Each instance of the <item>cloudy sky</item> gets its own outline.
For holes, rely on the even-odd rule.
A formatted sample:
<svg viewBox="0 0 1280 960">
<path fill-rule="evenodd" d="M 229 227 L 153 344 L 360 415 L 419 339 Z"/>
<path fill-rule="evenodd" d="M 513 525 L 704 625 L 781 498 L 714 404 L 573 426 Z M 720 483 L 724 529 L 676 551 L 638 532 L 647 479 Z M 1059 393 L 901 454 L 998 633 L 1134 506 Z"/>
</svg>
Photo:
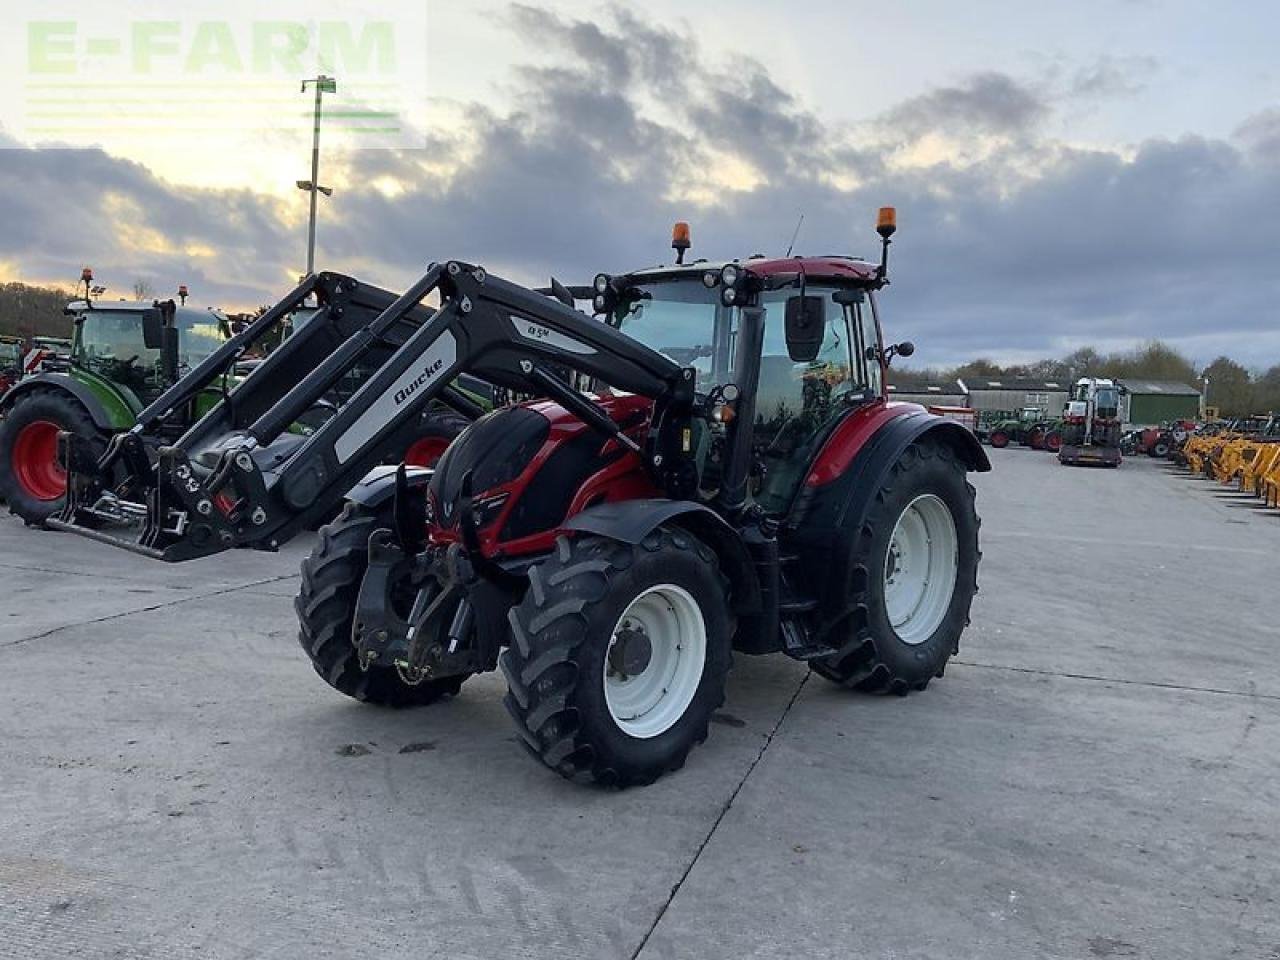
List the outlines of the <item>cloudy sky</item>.
<svg viewBox="0 0 1280 960">
<path fill-rule="evenodd" d="M 575 2 L 496 4 L 428 0 L 425 19 L 396 37 L 421 36 L 426 72 L 409 140 L 391 149 L 356 149 L 354 138 L 333 134 L 320 177 L 336 194 L 322 203 L 318 264 L 388 287 L 404 287 L 432 258 L 465 257 L 523 282 L 568 281 L 665 260 L 671 221 L 691 221 L 696 255 L 716 257 L 783 252 L 801 212 L 800 252 L 875 255 L 874 214 L 879 205 L 897 205 L 900 227 L 885 306 L 890 335 L 917 341 L 917 364 L 944 364 L 983 355 L 1007 361 L 1064 353 L 1086 343 L 1107 349 L 1163 337 L 1203 362 L 1224 351 L 1256 367 L 1280 361 L 1280 7 L 1269 1 L 1114 0 L 1065 3 L 819 0 L 800 5 L 750 0 L 721 5 L 649 0 L 642 7 Z M 306 124 L 286 124 L 248 140 L 101 134 L 101 149 L 67 149 L 18 115 L 22 78 L 10 77 L 0 113 L 0 279 L 69 283 L 86 262 L 121 296 L 140 277 L 162 292 L 188 282 L 207 303 L 238 307 L 273 301 L 296 279 L 305 261 L 306 199 L 293 182 L 309 175 Z M 215 83 L 201 89 L 207 116 L 237 103 Z M 280 93 L 307 104 L 291 78 Z"/>
</svg>

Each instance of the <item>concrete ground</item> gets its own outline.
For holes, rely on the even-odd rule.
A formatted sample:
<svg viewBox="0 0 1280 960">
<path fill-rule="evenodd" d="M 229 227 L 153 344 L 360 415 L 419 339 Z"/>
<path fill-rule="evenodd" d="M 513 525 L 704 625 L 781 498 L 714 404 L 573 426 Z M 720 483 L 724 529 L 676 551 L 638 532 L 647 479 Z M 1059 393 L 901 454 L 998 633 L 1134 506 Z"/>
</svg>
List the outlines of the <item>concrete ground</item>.
<svg viewBox="0 0 1280 960">
<path fill-rule="evenodd" d="M 684 770 L 649 788 L 617 793 L 567 784 L 527 759 L 500 704 L 500 679 L 473 679 L 454 702 L 399 714 L 349 703 L 318 681 L 295 643 L 291 605 L 302 542 L 277 555 L 239 554 L 172 568 L 4 518 L 0 532 L 0 958 L 622 957 L 1280 958 L 1280 630 L 1270 604 L 1280 520 L 1143 458 L 1114 471 L 1063 468 L 1045 453 L 993 450 L 996 472 L 977 479 L 985 554 L 971 630 L 945 679 L 906 699 L 860 696 L 836 689 L 785 658 L 738 659 L 725 709 Z"/>
</svg>

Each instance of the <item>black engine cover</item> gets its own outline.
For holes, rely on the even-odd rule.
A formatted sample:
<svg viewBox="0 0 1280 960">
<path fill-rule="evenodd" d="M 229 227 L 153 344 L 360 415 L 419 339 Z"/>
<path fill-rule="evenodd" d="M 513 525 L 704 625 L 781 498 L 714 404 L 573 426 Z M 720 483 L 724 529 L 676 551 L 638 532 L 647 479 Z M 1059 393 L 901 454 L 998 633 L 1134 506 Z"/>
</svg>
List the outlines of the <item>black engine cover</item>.
<svg viewBox="0 0 1280 960">
<path fill-rule="evenodd" d="M 435 522 L 443 529 L 456 525 L 463 480 L 469 471 L 472 475 L 472 497 L 480 498 L 486 490 L 512 481 L 522 473 L 547 440 L 551 422 L 540 413 L 525 407 L 516 406 L 498 410 L 475 421 L 449 446 L 437 465 L 429 486 L 431 497 L 437 511 Z"/>
</svg>

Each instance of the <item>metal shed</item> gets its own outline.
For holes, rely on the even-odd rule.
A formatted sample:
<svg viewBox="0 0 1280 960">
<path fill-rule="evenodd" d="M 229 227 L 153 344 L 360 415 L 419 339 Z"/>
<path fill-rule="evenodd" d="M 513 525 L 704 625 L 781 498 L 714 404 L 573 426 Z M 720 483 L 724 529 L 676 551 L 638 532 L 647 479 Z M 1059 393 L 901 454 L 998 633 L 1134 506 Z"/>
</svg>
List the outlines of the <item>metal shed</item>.
<svg viewBox="0 0 1280 960">
<path fill-rule="evenodd" d="M 1128 393 L 1122 397 L 1121 411 L 1123 423 L 1136 427 L 1154 426 L 1164 421 L 1179 419 L 1194 419 L 1199 415 L 1201 398 L 1200 390 L 1184 383 L 1171 381 L 1125 380 L 1121 381 Z"/>
<path fill-rule="evenodd" d="M 954 380 L 934 380 L 908 375 L 901 375 L 891 372 L 888 387 L 890 399 L 918 403 L 924 405 L 957 406 L 967 406 L 967 398 L 960 383 Z"/>
<path fill-rule="evenodd" d="M 1060 415 L 1069 395 L 1070 383 L 1038 379 L 1005 377 L 1001 378 L 969 378 L 957 381 L 967 396 L 967 405 L 982 413 L 995 411 L 1015 413 L 1029 407 L 1041 410 L 1046 416 L 1055 417 Z"/>
</svg>

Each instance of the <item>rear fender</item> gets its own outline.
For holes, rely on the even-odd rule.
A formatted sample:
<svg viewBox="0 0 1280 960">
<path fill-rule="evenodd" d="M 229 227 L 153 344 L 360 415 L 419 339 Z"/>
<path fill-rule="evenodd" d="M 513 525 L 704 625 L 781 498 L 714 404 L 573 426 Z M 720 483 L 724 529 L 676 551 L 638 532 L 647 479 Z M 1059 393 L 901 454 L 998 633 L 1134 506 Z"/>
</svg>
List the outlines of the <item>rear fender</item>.
<svg viewBox="0 0 1280 960">
<path fill-rule="evenodd" d="M 577 513 L 563 525 L 565 531 L 593 534 L 631 544 L 637 544 L 663 524 L 684 528 L 716 552 L 722 571 L 731 583 L 732 607 L 738 613 L 754 612 L 760 608 L 760 587 L 750 555 L 738 532 L 713 510 L 695 502 L 664 499 L 637 499 L 597 505 Z"/>
<path fill-rule="evenodd" d="M 97 427 L 112 432 L 130 428 L 134 417 L 122 400 L 112 404 L 104 403 L 98 391 L 77 379 L 58 373 L 40 373 L 22 380 L 8 391 L 0 402 L 0 413 L 7 412 L 18 399 L 39 390 L 59 392 L 73 396 L 85 409 Z"/>
<path fill-rule="evenodd" d="M 922 408 L 907 406 L 902 413 L 880 424 L 871 436 L 864 437 L 843 472 L 824 483 L 807 482 L 785 524 L 784 545 L 797 553 L 806 582 L 815 586 L 824 630 L 838 622 L 845 612 L 854 536 L 860 530 L 879 490 L 885 485 L 895 464 L 911 445 L 929 438 L 947 446 L 970 471 L 985 472 L 991 469 L 986 453 L 971 432 L 956 422 L 929 413 Z"/>
</svg>

